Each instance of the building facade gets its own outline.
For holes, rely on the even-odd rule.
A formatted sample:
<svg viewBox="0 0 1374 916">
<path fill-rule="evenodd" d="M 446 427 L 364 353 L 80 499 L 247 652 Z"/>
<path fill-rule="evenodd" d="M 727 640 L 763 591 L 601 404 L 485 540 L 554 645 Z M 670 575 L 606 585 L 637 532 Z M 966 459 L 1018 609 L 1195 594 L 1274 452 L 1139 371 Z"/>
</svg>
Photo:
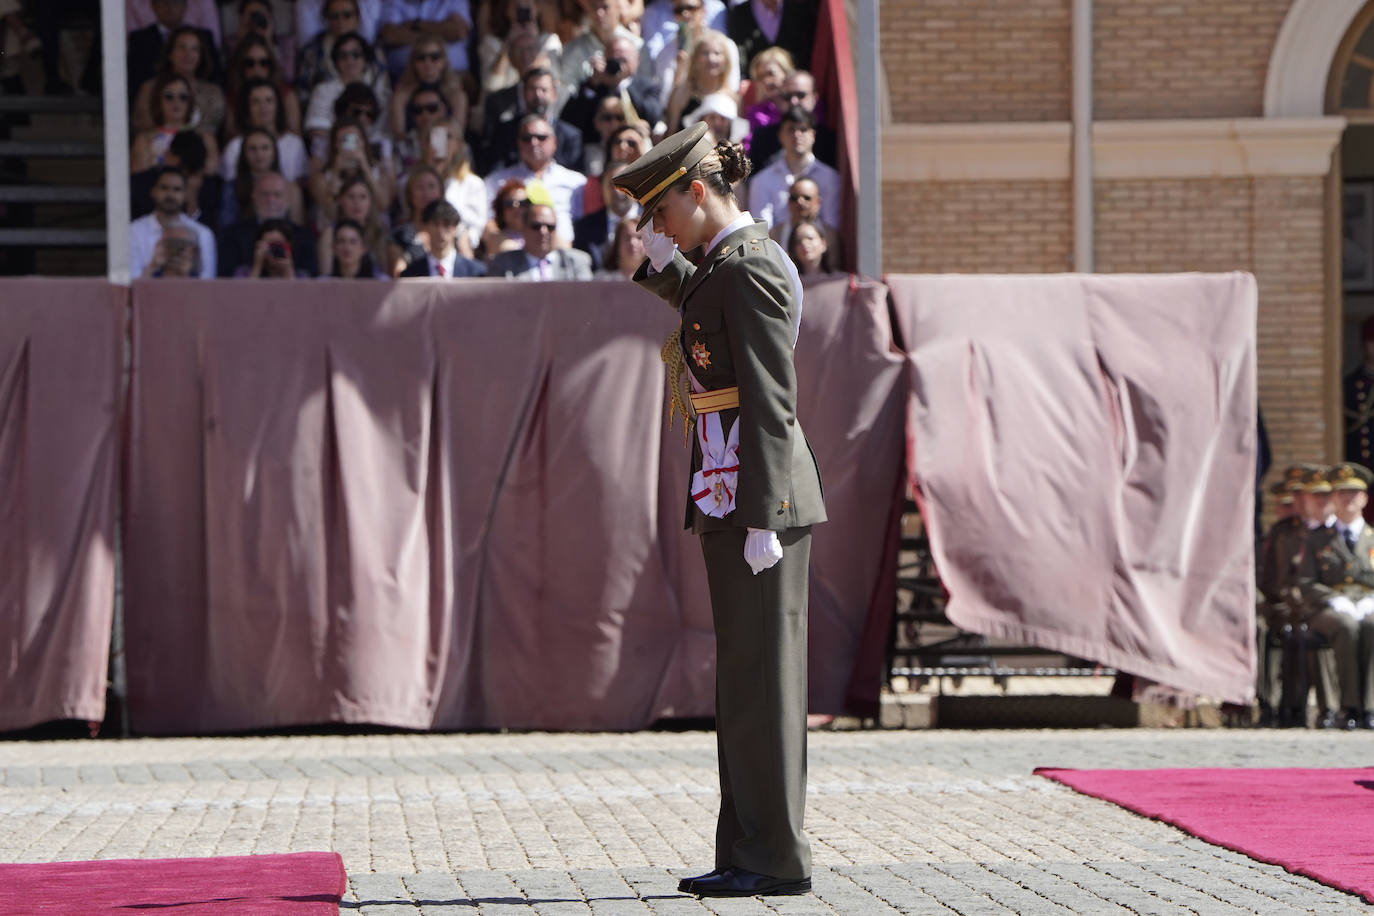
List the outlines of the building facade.
<svg viewBox="0 0 1374 916">
<path fill-rule="evenodd" d="M 1369 250 L 1374 219 L 1374 3 L 1369 0 L 1091 0 L 1091 60 L 1074 60 L 1074 0 L 922 0 L 881 4 L 882 56 L 886 86 L 883 162 L 884 270 L 891 272 L 1057 272 L 1075 269 L 1075 211 L 1091 214 L 1090 265 L 1099 272 L 1250 271 L 1257 277 L 1259 398 L 1276 463 L 1343 458 L 1341 375 L 1362 359 L 1360 324 L 1374 312 L 1374 258 Z M 1090 67 L 1092 175 L 1090 201 L 1075 201 L 1072 147 L 1074 67 Z"/>
</svg>

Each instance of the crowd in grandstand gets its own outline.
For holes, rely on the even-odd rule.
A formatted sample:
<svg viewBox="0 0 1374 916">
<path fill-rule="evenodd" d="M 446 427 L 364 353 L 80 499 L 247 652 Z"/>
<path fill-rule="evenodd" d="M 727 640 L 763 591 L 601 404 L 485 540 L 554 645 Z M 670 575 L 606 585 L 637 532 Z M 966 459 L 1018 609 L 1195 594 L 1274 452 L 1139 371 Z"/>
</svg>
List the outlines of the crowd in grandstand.
<svg viewBox="0 0 1374 916">
<path fill-rule="evenodd" d="M 643 257 L 636 202 L 613 189 L 610 178 L 665 136 L 703 120 L 715 137 L 745 143 L 755 170 L 740 199 L 790 253 L 804 275 L 839 270 L 841 182 L 835 167 L 836 136 L 819 107 L 809 64 L 817 23 L 815 0 L 247 0 L 221 5 L 212 0 L 127 0 L 132 187 L 131 270 L 134 276 L 386 278 L 504 276 L 535 280 L 631 275 Z"/>
</svg>

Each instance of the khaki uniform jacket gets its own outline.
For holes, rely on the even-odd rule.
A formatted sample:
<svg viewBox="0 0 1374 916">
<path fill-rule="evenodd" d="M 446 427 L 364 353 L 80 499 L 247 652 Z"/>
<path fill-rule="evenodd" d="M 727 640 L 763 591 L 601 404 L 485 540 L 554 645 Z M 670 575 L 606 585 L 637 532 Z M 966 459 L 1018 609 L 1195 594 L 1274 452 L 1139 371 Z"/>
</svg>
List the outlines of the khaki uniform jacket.
<svg viewBox="0 0 1374 916">
<path fill-rule="evenodd" d="M 1352 552 L 1335 525 L 1316 529 L 1309 533 L 1307 556 L 1299 574 L 1302 591 L 1310 612 L 1314 613 L 1322 609 L 1333 595 L 1344 595 L 1355 600 L 1374 594 L 1374 530 L 1367 524 L 1363 527 Z"/>
<path fill-rule="evenodd" d="M 820 523 L 826 519 L 820 477 L 815 460 L 796 416 L 797 385 L 793 364 L 793 290 L 779 250 L 768 242 L 767 224 L 760 221 L 734 231 L 718 243 L 696 269 L 679 251 L 661 273 L 652 273 L 648 259 L 637 270 L 634 280 L 678 309 L 682 316 L 680 341 L 689 370 L 708 391 L 738 386 L 740 407 L 720 412 L 722 427 L 727 431 L 739 416 L 739 468 L 734 510 L 722 520 L 703 515 L 688 495 L 685 526 L 699 532 L 743 526 L 778 531 Z M 693 436 L 692 474 L 702 466 L 700 447 Z"/>
<path fill-rule="evenodd" d="M 1288 617 L 1289 612 L 1296 611 L 1301 600 L 1296 590 L 1297 578 L 1307 554 L 1308 530 L 1302 519 L 1295 515 L 1276 522 L 1263 537 L 1257 553 L 1257 585 L 1265 611 Z"/>
</svg>

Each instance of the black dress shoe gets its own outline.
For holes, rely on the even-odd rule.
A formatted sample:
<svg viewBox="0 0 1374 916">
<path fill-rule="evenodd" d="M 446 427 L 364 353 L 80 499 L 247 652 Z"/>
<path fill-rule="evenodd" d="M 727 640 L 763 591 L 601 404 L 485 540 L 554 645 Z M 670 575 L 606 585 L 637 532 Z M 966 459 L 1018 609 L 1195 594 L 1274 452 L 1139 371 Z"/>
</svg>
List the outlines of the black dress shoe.
<svg viewBox="0 0 1374 916">
<path fill-rule="evenodd" d="M 1318 723 L 1318 727 L 1323 729 L 1346 730 L 1355 730 L 1359 724 L 1353 712 L 1346 710 L 1339 711 L 1328 711 L 1322 715 Z"/>
<path fill-rule="evenodd" d="M 721 873 L 723 869 L 717 868 L 707 873 L 693 877 L 681 879 L 678 884 L 678 891 L 681 893 L 691 893 L 691 886 L 693 882 L 715 877 Z"/>
<path fill-rule="evenodd" d="M 690 893 L 705 897 L 731 897 L 805 894 L 811 891 L 812 883 L 810 878 L 794 879 L 782 879 L 756 873 L 732 866 L 717 875 L 690 882 Z"/>
<path fill-rule="evenodd" d="M 1367 711 L 1362 714 L 1360 721 L 1361 726 L 1366 729 L 1374 729 L 1374 712 Z"/>
</svg>

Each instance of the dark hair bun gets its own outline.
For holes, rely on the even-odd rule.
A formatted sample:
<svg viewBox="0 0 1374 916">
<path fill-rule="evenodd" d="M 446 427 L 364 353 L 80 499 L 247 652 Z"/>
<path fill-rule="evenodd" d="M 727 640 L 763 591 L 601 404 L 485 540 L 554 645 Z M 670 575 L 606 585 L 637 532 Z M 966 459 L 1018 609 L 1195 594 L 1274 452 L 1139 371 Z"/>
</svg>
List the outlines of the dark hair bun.
<svg viewBox="0 0 1374 916">
<path fill-rule="evenodd" d="M 750 175 L 752 167 L 748 155 L 741 144 L 725 140 L 716 143 L 715 152 L 719 158 L 722 166 L 721 174 L 725 181 L 732 186 L 742 181 Z"/>
</svg>

